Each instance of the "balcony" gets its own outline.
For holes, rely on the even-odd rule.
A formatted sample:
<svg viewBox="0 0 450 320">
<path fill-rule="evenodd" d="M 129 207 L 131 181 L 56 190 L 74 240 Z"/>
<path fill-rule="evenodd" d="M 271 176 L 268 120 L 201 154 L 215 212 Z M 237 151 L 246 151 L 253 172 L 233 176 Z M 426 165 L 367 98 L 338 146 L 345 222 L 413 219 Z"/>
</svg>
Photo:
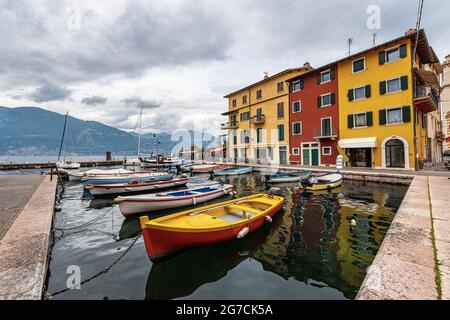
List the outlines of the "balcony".
<svg viewBox="0 0 450 320">
<path fill-rule="evenodd" d="M 445 139 L 445 134 L 444 136 L 443 132 L 438 131 L 437 133 L 436 131 L 435 138 L 436 140 L 440 142 L 443 142 Z"/>
<path fill-rule="evenodd" d="M 338 136 L 338 129 L 336 128 L 321 128 L 323 129 L 318 129 L 313 132 L 313 138 L 316 139 L 328 139 L 335 140 Z"/>
<path fill-rule="evenodd" d="M 233 122 L 228 122 L 221 124 L 221 129 L 224 130 L 233 129 L 237 129 L 238 127 L 238 121 L 231 121 Z"/>
<path fill-rule="evenodd" d="M 421 85 L 423 86 L 418 86 L 415 88 L 414 97 L 414 103 L 418 109 L 425 113 L 427 113 L 435 111 L 438 109 L 438 99 L 437 97 L 430 86 L 429 86 Z"/>
<path fill-rule="evenodd" d="M 265 115 L 261 114 L 262 115 L 257 115 L 252 117 L 251 119 L 251 123 L 257 125 L 264 124 L 265 122 Z"/>
</svg>

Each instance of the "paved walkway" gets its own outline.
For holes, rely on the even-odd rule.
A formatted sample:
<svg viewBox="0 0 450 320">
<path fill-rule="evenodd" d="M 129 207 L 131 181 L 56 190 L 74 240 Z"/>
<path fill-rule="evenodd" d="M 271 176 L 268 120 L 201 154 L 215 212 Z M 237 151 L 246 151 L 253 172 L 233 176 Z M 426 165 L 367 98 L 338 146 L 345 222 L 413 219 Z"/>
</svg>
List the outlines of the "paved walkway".
<svg viewBox="0 0 450 320">
<path fill-rule="evenodd" d="M 45 176 L 0 176 L 0 241 L 14 222 L 17 216 L 29 200 L 37 188 L 43 180 Z"/>
<path fill-rule="evenodd" d="M 394 219 L 375 259 L 370 268 L 357 296 L 357 299 L 398 299 L 402 300 L 421 299 L 433 300 L 439 298 L 438 286 L 442 291 L 442 299 L 450 299 L 450 180 L 446 177 L 430 177 L 416 176 L 412 182 Z M 440 284 L 435 280 L 441 278 Z"/>
<path fill-rule="evenodd" d="M 0 241 L 0 300 L 17 300 L 30 299 L 37 300 L 41 299 L 47 271 L 47 261 L 49 253 L 49 248 L 57 179 L 50 180 L 50 176 L 44 177 L 39 177 L 41 182 L 32 196 L 18 215 L 14 213 L 9 213 L 10 216 L 15 215 L 15 219 L 9 229 Z M 9 192 L 7 197 L 3 194 L 5 190 L 0 191 L 3 201 L 16 204 L 16 208 L 22 206 L 31 191 L 25 183 L 30 180 L 22 180 L 24 191 L 17 187 L 13 193 Z M 15 181 L 19 184 L 17 177 L 8 176 L 7 181 Z M 16 203 L 16 196 L 22 199 L 19 203 Z M 11 212 L 15 210 L 5 210 Z"/>
</svg>

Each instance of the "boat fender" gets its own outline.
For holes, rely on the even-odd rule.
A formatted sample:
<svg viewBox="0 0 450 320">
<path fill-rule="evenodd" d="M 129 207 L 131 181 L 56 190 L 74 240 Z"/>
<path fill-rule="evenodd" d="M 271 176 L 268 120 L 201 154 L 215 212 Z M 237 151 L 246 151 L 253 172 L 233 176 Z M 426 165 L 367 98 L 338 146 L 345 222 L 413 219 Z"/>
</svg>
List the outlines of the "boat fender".
<svg viewBox="0 0 450 320">
<path fill-rule="evenodd" d="M 61 211 L 62 207 L 57 205 L 55 207 L 54 205 L 54 210 L 57 211 Z"/>
<path fill-rule="evenodd" d="M 309 180 L 310 183 L 314 184 L 318 182 L 317 178 L 313 177 L 312 176 Z"/>
<path fill-rule="evenodd" d="M 273 221 L 271 217 L 269 216 L 265 216 L 265 221 L 269 223 L 272 223 Z"/>
<path fill-rule="evenodd" d="M 238 239 L 240 239 L 244 237 L 248 234 L 249 230 L 249 229 L 250 228 L 246 227 L 244 228 L 238 233 L 237 238 Z"/>
<path fill-rule="evenodd" d="M 138 184 L 139 182 L 139 180 L 133 180 L 129 183 L 132 184 Z"/>
<path fill-rule="evenodd" d="M 351 226 L 356 226 L 357 224 L 355 219 L 352 219 L 351 222 Z"/>
<path fill-rule="evenodd" d="M 193 197 L 193 205 L 194 205 L 198 204 L 195 202 L 197 202 L 195 197 Z"/>
</svg>

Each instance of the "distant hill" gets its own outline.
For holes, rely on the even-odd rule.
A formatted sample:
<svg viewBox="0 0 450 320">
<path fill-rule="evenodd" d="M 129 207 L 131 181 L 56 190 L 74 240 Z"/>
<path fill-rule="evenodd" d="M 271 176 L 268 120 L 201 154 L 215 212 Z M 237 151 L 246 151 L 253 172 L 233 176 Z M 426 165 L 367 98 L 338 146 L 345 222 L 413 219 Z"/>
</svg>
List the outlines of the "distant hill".
<svg viewBox="0 0 450 320">
<path fill-rule="evenodd" d="M 59 149 L 64 122 L 64 115 L 35 107 L 27 107 L 9 108 L 0 106 L 0 155 L 28 156 L 33 155 L 57 155 Z M 69 116 L 68 121 L 68 129 L 66 134 L 68 153 L 74 153 L 80 155 L 104 155 L 106 151 L 111 151 L 114 155 L 129 154 L 136 154 L 137 144 L 138 139 L 136 134 L 117 129 L 95 121 L 85 121 Z M 159 152 L 169 153 L 178 141 L 171 141 L 171 133 L 161 133 L 157 135 Z M 154 142 L 153 133 L 141 136 L 142 153 L 151 153 L 154 149 Z M 202 140 L 209 141 L 212 136 L 205 136 Z"/>
</svg>

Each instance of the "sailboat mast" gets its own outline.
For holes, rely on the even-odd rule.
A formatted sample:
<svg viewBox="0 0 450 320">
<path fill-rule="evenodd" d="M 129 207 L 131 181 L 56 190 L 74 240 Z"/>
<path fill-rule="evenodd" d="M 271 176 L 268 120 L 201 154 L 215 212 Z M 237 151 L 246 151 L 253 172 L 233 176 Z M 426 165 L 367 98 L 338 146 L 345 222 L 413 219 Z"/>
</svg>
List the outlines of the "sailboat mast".
<svg viewBox="0 0 450 320">
<path fill-rule="evenodd" d="M 142 121 L 142 116 L 143 108 L 141 105 L 141 108 L 139 120 L 139 124 L 138 139 L 138 158 L 140 158 L 141 142 L 141 137 Z"/>
<path fill-rule="evenodd" d="M 61 153 L 63 146 L 65 135 L 66 127 L 67 123 L 68 111 L 65 116 L 65 120 L 63 129 L 61 141 L 59 151 L 58 157 L 58 161 L 60 161 Z"/>
</svg>

